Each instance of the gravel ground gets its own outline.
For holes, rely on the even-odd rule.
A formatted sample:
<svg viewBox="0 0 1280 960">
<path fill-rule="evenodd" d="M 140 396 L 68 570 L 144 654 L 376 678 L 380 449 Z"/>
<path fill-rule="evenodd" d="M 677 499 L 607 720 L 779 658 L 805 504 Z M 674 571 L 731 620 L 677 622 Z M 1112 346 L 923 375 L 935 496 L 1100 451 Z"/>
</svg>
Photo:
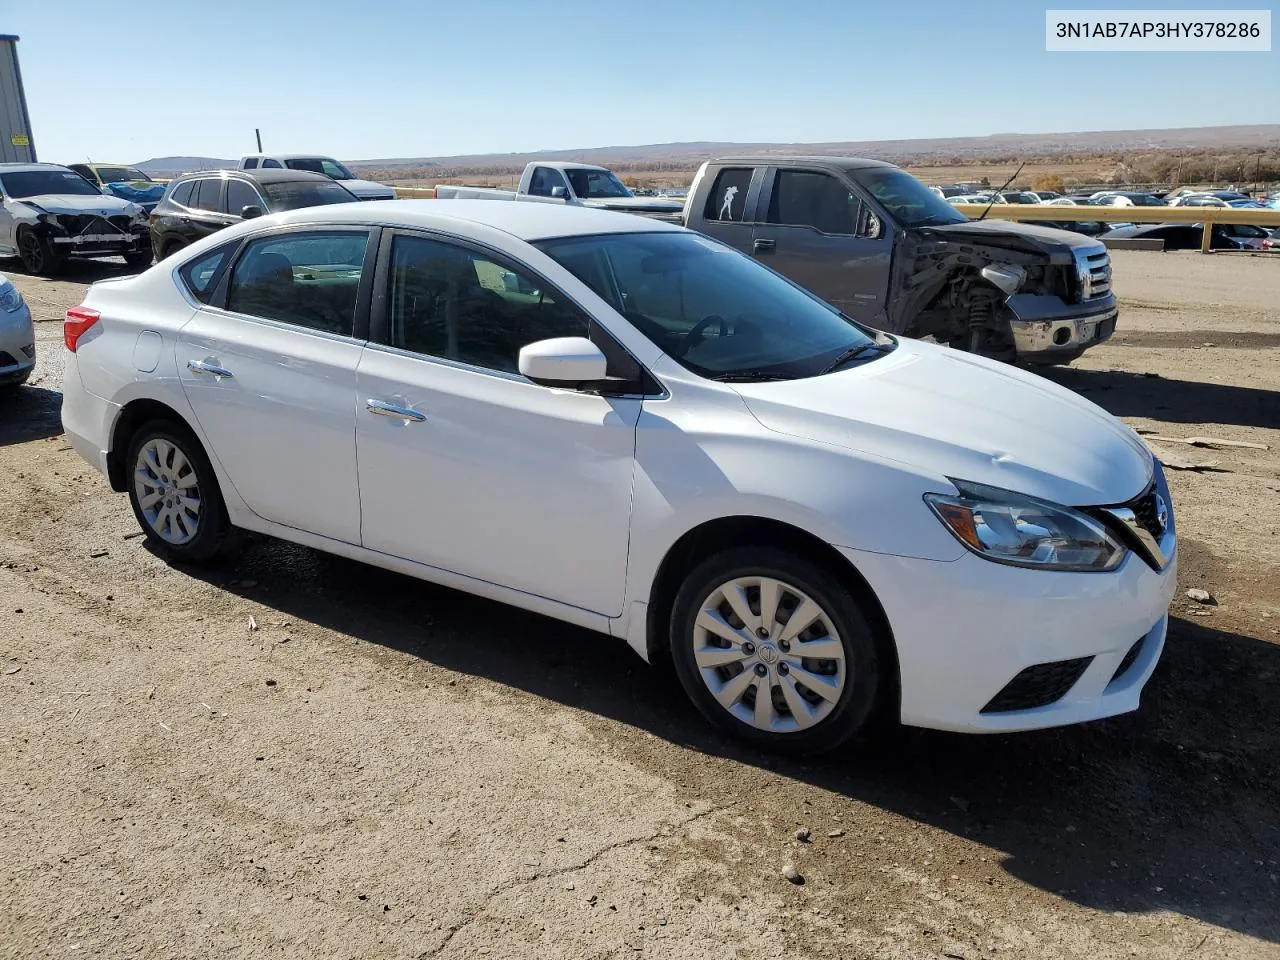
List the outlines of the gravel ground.
<svg viewBox="0 0 1280 960">
<path fill-rule="evenodd" d="M 202 571 L 171 570 L 144 549 L 126 502 L 68 448 L 58 424 L 61 311 L 81 298 L 85 283 L 121 268 L 82 264 L 57 283 L 11 274 L 38 314 L 41 367 L 30 385 L 0 404 L 0 957 L 203 957 L 836 958 L 1280 957 L 1280 730 L 1276 723 L 1280 662 L 1280 258 L 1123 252 L 1114 255 L 1122 323 L 1114 340 L 1052 375 L 1137 426 L 1170 437 L 1210 436 L 1269 445 L 1215 450 L 1152 440 L 1162 453 L 1216 468 L 1170 474 L 1182 532 L 1181 586 L 1209 589 L 1216 607 L 1178 598 L 1167 651 L 1136 715 L 1045 734 L 976 738 L 900 729 L 817 762 L 784 762 L 735 746 L 706 729 L 670 679 L 646 667 L 620 643 L 514 610 L 279 542 L 253 540 L 232 563 Z M 804 884 L 781 876 L 793 864 Z"/>
</svg>

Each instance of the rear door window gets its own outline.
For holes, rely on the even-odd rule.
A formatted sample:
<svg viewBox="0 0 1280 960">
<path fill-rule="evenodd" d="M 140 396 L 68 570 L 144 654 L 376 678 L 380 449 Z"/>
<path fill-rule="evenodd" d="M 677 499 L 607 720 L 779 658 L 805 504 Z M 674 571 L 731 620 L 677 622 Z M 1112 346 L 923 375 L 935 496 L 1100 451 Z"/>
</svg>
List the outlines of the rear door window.
<svg viewBox="0 0 1280 960">
<path fill-rule="evenodd" d="M 529 195 L 551 197 L 553 187 L 566 187 L 565 179 L 557 169 L 546 167 L 537 167 L 532 174 L 528 191 Z"/>
<path fill-rule="evenodd" d="M 718 172 L 704 209 L 704 218 L 711 221 L 732 222 L 741 222 L 745 219 L 747 195 L 753 173 L 753 168 L 725 168 Z"/>
<path fill-rule="evenodd" d="M 326 230 L 268 236 L 251 241 L 234 266 L 229 285 L 227 307 L 230 311 L 282 322 L 316 331 L 352 337 L 369 236 L 366 231 L 330 231 Z"/>
<path fill-rule="evenodd" d="M 222 179 L 209 178 L 200 180 L 194 193 L 191 205 L 197 209 L 215 212 L 221 212 L 221 203 Z"/>
<path fill-rule="evenodd" d="M 856 195 L 838 179 L 826 173 L 786 169 L 778 171 L 768 213 L 768 223 L 792 226 L 807 226 L 826 234 L 851 235 L 855 233 L 860 202 Z"/>
</svg>

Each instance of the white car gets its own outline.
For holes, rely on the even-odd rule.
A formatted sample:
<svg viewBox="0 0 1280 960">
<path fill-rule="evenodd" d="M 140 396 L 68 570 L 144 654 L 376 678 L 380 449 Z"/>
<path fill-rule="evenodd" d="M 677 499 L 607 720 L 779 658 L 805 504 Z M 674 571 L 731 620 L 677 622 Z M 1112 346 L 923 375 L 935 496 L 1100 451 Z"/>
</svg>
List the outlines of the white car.
<svg viewBox="0 0 1280 960">
<path fill-rule="evenodd" d="M 7 277 L 0 275 L 0 390 L 16 387 L 26 382 L 34 368 L 36 355 L 35 331 L 31 312 L 20 292 Z"/>
<path fill-rule="evenodd" d="M 320 207 L 262 217 L 218 232 L 135 277 L 100 281 L 67 316 L 63 424 L 73 446 L 127 496 L 150 544 L 171 561 L 201 561 L 232 545 L 234 528 L 250 529 L 516 605 L 623 639 L 648 660 L 670 657 L 693 703 L 719 725 L 763 747 L 803 752 L 834 747 L 883 710 L 908 724 L 959 731 L 1022 731 L 1131 712 L 1162 651 L 1175 575 L 1175 530 L 1165 478 L 1132 430 L 1075 393 L 1005 364 L 863 328 L 744 254 L 680 227 L 612 212 L 540 204 L 400 201 Z"/>
<path fill-rule="evenodd" d="M 344 165 L 331 157 L 309 154 L 255 154 L 241 157 L 237 169 L 246 170 L 269 169 L 286 169 L 319 173 L 339 182 L 348 190 L 362 200 L 391 200 L 397 198 L 394 189 L 383 184 L 358 178 Z"/>
</svg>

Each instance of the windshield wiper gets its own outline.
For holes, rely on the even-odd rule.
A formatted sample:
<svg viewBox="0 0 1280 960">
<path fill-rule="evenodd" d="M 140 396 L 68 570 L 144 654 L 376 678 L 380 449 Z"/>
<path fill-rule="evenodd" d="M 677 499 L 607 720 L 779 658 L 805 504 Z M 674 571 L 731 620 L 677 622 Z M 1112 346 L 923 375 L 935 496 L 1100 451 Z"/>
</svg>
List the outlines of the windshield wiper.
<svg viewBox="0 0 1280 960">
<path fill-rule="evenodd" d="M 892 352 L 894 348 L 893 343 L 885 343 L 869 342 L 853 348 L 840 355 L 836 360 L 821 371 L 818 375 L 823 375 L 833 372 L 843 365 L 873 354 Z"/>
<path fill-rule="evenodd" d="M 747 369 L 739 371 L 733 371 L 708 378 L 717 382 L 760 382 L 786 380 L 794 378 L 761 369 Z"/>
</svg>

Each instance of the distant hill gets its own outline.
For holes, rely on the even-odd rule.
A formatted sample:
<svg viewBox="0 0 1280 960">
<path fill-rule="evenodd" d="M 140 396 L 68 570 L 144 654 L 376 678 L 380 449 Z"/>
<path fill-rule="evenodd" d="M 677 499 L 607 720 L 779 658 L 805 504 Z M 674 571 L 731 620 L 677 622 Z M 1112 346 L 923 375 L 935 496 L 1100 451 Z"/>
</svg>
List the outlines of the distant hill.
<svg viewBox="0 0 1280 960">
<path fill-rule="evenodd" d="M 921 161 L 931 159 L 961 162 L 972 159 L 1014 158 L 1216 149 L 1229 150 L 1280 148 L 1280 123 L 1213 127 L 1030 134 L 1005 133 L 979 137 L 802 143 L 726 142 L 708 141 L 548 150 L 530 152 L 363 160 L 349 163 L 354 168 L 389 170 L 431 167 L 458 169 L 519 167 L 532 160 L 574 160 L 604 164 L 694 165 L 714 156 L 789 154 L 851 155 L 875 158 Z"/>
<path fill-rule="evenodd" d="M 205 157 L 181 156 L 170 156 L 143 161 L 134 165 L 151 177 L 170 177 L 184 173 L 204 170 L 232 168 L 236 166 L 237 161 Z"/>
</svg>

